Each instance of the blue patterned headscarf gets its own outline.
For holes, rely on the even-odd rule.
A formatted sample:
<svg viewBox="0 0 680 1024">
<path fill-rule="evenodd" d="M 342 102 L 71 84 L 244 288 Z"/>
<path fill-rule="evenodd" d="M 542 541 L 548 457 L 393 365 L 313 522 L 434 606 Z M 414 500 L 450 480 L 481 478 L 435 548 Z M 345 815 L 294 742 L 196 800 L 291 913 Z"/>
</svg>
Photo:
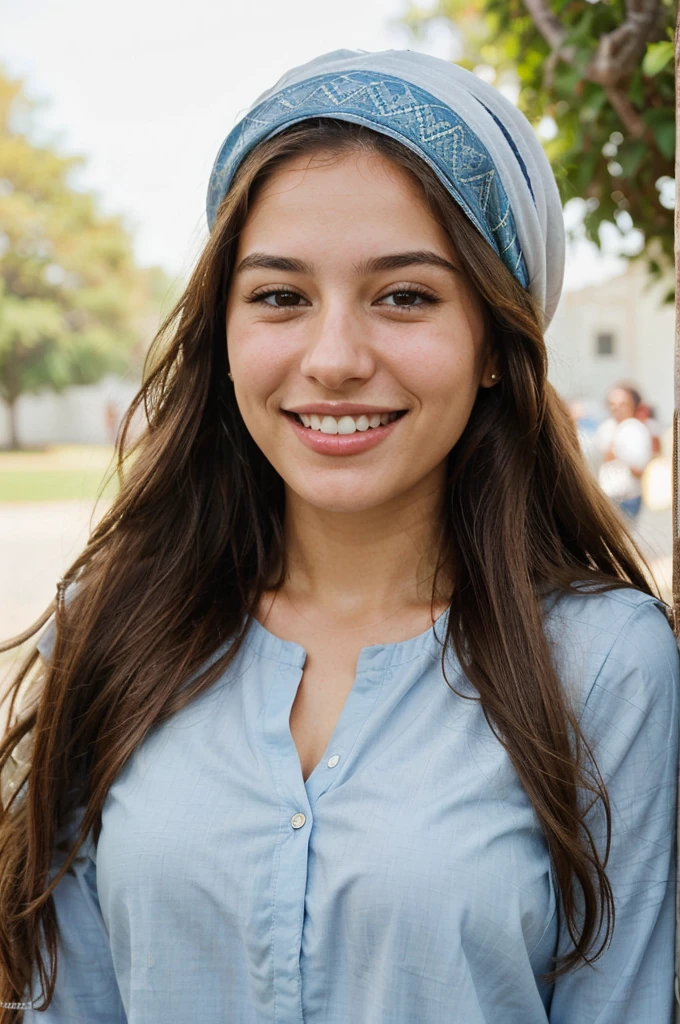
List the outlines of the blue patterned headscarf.
<svg viewBox="0 0 680 1024">
<path fill-rule="evenodd" d="M 473 74 L 452 63 L 409 50 L 374 53 L 338 49 L 286 73 L 273 88 L 263 94 L 227 136 L 216 159 L 208 188 L 207 213 L 210 229 L 240 161 L 254 146 L 297 122 L 311 118 L 326 117 L 359 123 L 397 140 L 418 154 L 434 171 L 472 223 L 543 310 L 545 327 L 551 321 L 562 290 L 565 248 L 562 209 L 554 176 L 540 143 L 525 116 L 497 90 Z"/>
</svg>

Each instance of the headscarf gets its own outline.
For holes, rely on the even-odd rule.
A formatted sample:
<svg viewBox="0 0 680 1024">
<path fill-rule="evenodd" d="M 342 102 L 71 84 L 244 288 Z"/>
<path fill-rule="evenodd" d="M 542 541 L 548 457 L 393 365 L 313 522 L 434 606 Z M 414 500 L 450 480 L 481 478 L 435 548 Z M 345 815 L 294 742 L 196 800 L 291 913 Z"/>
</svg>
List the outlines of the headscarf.
<svg viewBox="0 0 680 1024">
<path fill-rule="evenodd" d="M 261 95 L 226 138 L 215 160 L 208 187 L 207 214 L 210 230 L 240 162 L 253 147 L 295 123 L 312 118 L 325 117 L 359 123 L 399 141 L 420 156 L 432 168 L 455 201 L 544 313 L 544 327 L 551 321 L 561 293 L 565 254 L 564 224 L 557 186 L 548 160 L 529 121 L 503 94 L 475 75 L 450 62 L 410 50 L 394 50 L 376 53 L 338 49 L 287 72 L 272 88 Z"/>
</svg>

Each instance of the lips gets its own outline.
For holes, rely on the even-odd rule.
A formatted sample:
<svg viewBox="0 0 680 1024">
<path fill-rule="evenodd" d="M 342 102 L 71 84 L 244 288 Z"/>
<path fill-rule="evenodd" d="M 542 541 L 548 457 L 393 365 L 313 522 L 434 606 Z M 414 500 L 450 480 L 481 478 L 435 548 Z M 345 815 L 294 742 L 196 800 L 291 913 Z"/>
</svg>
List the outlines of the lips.
<svg viewBox="0 0 680 1024">
<path fill-rule="evenodd" d="M 395 431 L 406 414 L 406 411 L 382 414 L 389 422 L 372 427 L 367 422 L 363 430 L 359 424 L 361 417 L 349 417 L 351 426 L 346 424 L 344 429 L 336 432 L 337 427 L 345 417 L 315 417 L 321 422 L 318 429 L 305 425 L 298 414 L 284 411 L 284 415 L 299 440 L 308 448 L 320 454 L 333 455 L 349 455 L 367 451 L 383 442 Z M 332 421 L 326 423 L 326 430 L 321 429 L 324 419 Z"/>
<path fill-rule="evenodd" d="M 282 408 L 282 412 L 293 413 L 299 415 L 317 415 L 321 417 L 328 415 L 337 418 L 347 415 L 352 417 L 388 414 L 400 410 L 399 404 L 373 405 L 351 402 L 315 402 Z"/>
</svg>

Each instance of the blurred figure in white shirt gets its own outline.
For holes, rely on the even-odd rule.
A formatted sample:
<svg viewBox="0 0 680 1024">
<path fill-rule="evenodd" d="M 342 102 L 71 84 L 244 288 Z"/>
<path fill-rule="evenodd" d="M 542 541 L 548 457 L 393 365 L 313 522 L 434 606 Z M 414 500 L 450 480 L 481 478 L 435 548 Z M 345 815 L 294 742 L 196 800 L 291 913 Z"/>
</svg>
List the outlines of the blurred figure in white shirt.
<svg viewBox="0 0 680 1024">
<path fill-rule="evenodd" d="M 646 426 L 649 431 L 651 436 L 652 452 L 653 457 L 659 456 L 662 450 L 661 441 L 661 426 L 656 418 L 654 409 L 645 402 L 641 402 L 636 410 L 636 418 Z"/>
<path fill-rule="evenodd" d="M 610 416 L 599 427 L 595 436 L 595 442 L 602 458 L 598 476 L 600 485 L 607 495 L 633 520 L 638 516 L 641 506 L 641 477 L 652 456 L 652 439 L 648 427 L 635 416 L 641 403 L 641 396 L 634 387 L 626 384 L 616 384 L 609 392 L 607 399 Z"/>
<path fill-rule="evenodd" d="M 568 402 L 568 408 L 576 429 L 580 448 L 593 475 L 597 478 L 601 460 L 601 454 L 596 444 L 595 434 L 597 427 L 597 420 L 589 417 L 583 400 L 578 398 Z"/>
</svg>

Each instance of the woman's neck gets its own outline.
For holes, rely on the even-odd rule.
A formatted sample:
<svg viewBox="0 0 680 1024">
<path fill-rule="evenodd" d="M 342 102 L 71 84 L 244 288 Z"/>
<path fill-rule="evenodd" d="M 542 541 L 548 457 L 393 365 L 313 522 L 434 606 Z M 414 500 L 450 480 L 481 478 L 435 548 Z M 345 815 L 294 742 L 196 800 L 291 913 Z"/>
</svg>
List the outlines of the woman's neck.
<svg viewBox="0 0 680 1024">
<path fill-rule="evenodd" d="M 351 629 L 363 622 L 380 620 L 409 607 L 416 611 L 430 606 L 441 528 L 441 489 L 411 499 L 361 512 L 330 512 L 301 501 L 293 494 L 287 495 L 284 534 L 287 572 L 282 589 L 297 609 L 317 622 L 333 622 L 337 627 Z M 435 605 L 446 605 L 446 573 L 442 572 Z"/>
</svg>

